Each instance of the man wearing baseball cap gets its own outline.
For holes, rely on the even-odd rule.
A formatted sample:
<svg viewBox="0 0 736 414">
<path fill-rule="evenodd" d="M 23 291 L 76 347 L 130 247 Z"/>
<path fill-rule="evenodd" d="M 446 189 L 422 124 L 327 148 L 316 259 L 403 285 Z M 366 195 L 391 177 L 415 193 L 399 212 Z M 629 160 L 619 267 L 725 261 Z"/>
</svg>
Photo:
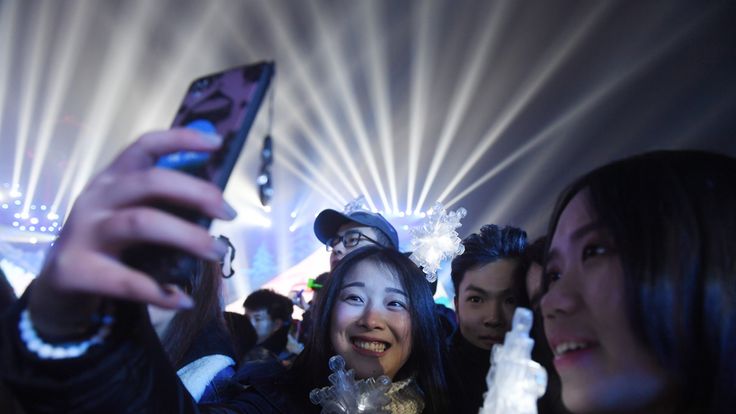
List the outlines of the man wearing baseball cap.
<svg viewBox="0 0 736 414">
<path fill-rule="evenodd" d="M 321 212 L 317 217 L 314 224 L 314 231 L 317 238 L 326 245 L 327 250 L 331 252 L 330 261 L 330 266 L 333 270 L 338 262 L 348 253 L 360 247 L 373 244 L 398 250 L 399 246 L 398 234 L 393 226 L 380 214 L 367 211 L 354 211 L 343 213 L 330 209 Z"/>
</svg>

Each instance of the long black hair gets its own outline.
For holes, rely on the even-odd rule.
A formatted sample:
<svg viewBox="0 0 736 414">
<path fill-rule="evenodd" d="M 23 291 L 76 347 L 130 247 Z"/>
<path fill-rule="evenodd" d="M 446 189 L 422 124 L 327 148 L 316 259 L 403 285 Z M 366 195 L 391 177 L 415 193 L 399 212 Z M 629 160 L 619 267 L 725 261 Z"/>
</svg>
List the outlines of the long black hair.
<svg viewBox="0 0 736 414">
<path fill-rule="evenodd" d="M 736 406 L 736 359 L 732 356 L 736 347 L 736 159 L 723 155 L 697 151 L 656 151 L 614 162 L 590 172 L 573 183 L 560 196 L 550 222 L 549 235 L 553 234 L 563 210 L 576 194 L 584 192 L 590 209 L 605 229 L 611 234 L 623 265 L 626 312 L 635 334 L 655 356 L 674 384 L 679 407 L 685 412 L 715 412 Z"/>
<path fill-rule="evenodd" d="M 315 329 L 308 342 L 292 368 L 307 392 L 312 388 L 327 386 L 329 373 L 328 364 L 329 358 L 336 354 L 331 342 L 330 335 L 332 313 L 344 280 L 354 268 L 357 263 L 367 261 L 379 264 L 398 277 L 409 298 L 409 312 L 411 320 L 412 347 L 410 357 L 394 378 L 395 381 L 414 376 L 424 395 L 425 413 L 446 413 L 450 409 L 447 400 L 448 386 L 445 374 L 447 358 L 437 319 L 434 312 L 434 303 L 429 285 L 423 272 L 408 258 L 396 250 L 374 246 L 366 246 L 352 252 L 342 259 L 331 275 L 318 300 L 314 305 L 314 323 Z"/>
</svg>

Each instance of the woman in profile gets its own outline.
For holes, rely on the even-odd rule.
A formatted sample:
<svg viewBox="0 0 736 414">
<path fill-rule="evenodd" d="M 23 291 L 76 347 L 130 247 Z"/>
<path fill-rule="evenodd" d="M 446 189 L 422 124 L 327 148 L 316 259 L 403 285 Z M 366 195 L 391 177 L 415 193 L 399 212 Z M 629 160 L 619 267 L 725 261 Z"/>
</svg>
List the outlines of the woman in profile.
<svg viewBox="0 0 736 414">
<path fill-rule="evenodd" d="M 611 413 L 715 413 L 732 412 L 736 406 L 736 359 L 732 356 L 736 345 L 736 160 L 727 156 L 695 151 L 659 151 L 629 158 L 598 168 L 575 181 L 560 197 L 550 223 L 545 276 L 547 291 L 541 302 L 547 339 L 555 355 L 554 364 L 561 378 L 563 403 L 574 413 L 604 412 Z"/>
</svg>

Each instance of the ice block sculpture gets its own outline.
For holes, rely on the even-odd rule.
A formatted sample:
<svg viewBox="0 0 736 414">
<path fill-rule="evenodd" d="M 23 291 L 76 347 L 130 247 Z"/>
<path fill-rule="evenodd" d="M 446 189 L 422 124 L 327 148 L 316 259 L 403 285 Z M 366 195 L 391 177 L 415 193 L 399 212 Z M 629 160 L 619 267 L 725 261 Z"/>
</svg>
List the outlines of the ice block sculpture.
<svg viewBox="0 0 736 414">
<path fill-rule="evenodd" d="M 491 354 L 491 367 L 486 378 L 488 388 L 480 414 L 537 414 L 536 400 L 544 394 L 547 383 L 547 374 L 545 369 L 538 363 L 531 359 L 531 353 L 534 343 L 529 334 L 533 320 L 533 313 L 528 309 L 520 307 L 515 310 L 511 331 L 506 333 L 504 343 L 493 347 Z"/>
<path fill-rule="evenodd" d="M 329 363 L 330 370 L 334 372 L 327 377 L 333 385 L 319 389 L 315 389 L 310 392 L 310 400 L 313 404 L 322 406 L 321 414 L 391 414 L 384 407 L 391 401 L 386 394 L 391 385 L 391 380 L 386 376 L 381 376 L 376 379 L 372 378 L 355 381 L 353 369 L 345 371 L 345 361 L 341 356 L 337 355 L 330 358 Z"/>
</svg>

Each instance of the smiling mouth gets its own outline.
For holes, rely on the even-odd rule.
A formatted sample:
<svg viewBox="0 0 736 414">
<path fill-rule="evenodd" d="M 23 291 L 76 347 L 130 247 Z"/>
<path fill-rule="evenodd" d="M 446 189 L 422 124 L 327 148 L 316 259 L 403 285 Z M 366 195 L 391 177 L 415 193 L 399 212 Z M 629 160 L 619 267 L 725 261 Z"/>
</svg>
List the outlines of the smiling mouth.
<svg viewBox="0 0 736 414">
<path fill-rule="evenodd" d="M 592 343 L 584 342 L 570 341 L 561 343 L 555 346 L 553 350 L 555 357 L 561 357 L 569 353 L 573 352 L 587 349 L 592 347 Z"/>
<path fill-rule="evenodd" d="M 357 339 L 353 339 L 352 343 L 357 349 L 368 351 L 372 353 L 382 353 L 386 351 L 390 346 L 389 344 L 383 342 L 377 341 L 368 341 Z"/>
</svg>

